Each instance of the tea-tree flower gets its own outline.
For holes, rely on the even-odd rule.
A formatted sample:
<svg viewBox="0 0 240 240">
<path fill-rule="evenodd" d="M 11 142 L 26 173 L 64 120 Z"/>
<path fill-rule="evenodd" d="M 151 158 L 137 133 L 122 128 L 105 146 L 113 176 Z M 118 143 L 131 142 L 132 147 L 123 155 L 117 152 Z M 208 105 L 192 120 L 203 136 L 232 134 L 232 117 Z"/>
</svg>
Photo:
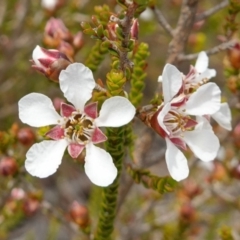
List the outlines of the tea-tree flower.
<svg viewBox="0 0 240 240">
<path fill-rule="evenodd" d="M 195 66 L 195 70 L 196 68 L 198 75 L 199 73 L 198 80 L 200 80 L 200 81 L 205 78 L 210 79 L 216 76 L 216 70 L 214 69 L 209 69 L 208 67 L 209 63 L 209 59 L 206 53 L 207 52 L 201 51 L 203 52 L 200 52 L 196 61 Z"/>
<path fill-rule="evenodd" d="M 183 77 L 183 82 L 184 88 L 183 86 L 184 91 L 188 93 L 192 91 L 194 91 L 200 86 L 203 84 L 208 82 L 211 78 L 216 76 L 216 71 L 213 69 L 208 69 L 209 61 L 207 54 L 203 51 L 199 53 L 195 66 L 190 68 L 190 72 L 186 75 L 188 76 Z M 227 103 L 222 103 L 218 111 L 210 115 L 219 125 L 228 130 L 232 130 L 231 123 L 231 112 L 229 107 Z"/>
<path fill-rule="evenodd" d="M 189 172 L 187 160 L 183 153 L 178 148 L 186 149 L 186 144 L 190 148 L 197 157 L 203 161 L 208 161 L 212 160 L 216 157 L 219 147 L 219 141 L 212 130 L 212 128 L 207 120 L 201 116 L 215 114 L 220 108 L 220 88 L 214 83 L 209 83 L 199 86 L 192 94 L 185 95 L 182 90 L 184 87 L 183 75 L 175 66 L 168 64 L 164 67 L 162 78 L 162 84 L 164 101 L 152 118 L 150 122 L 151 126 L 166 140 L 167 148 L 165 155 L 167 166 L 171 175 L 175 180 L 179 181 L 186 178 L 188 176 Z"/>
<path fill-rule="evenodd" d="M 104 102 L 98 116 L 97 111 L 97 103 L 85 104 L 91 98 L 95 83 L 91 70 L 79 63 L 75 63 L 68 66 L 67 69 L 62 71 L 59 78 L 60 87 L 68 101 L 72 103 L 73 105 L 63 103 L 61 107 L 61 111 L 60 115 L 56 112 L 51 101 L 47 96 L 37 93 L 28 94 L 19 101 L 19 116 L 22 121 L 34 127 L 38 127 L 50 125 L 57 125 L 46 134 L 53 140 L 45 140 L 32 146 L 27 153 L 27 158 L 25 162 L 25 166 L 27 170 L 31 175 L 43 178 L 55 173 L 61 162 L 66 147 L 70 155 L 74 158 L 78 157 L 84 148 L 86 149 L 85 165 L 84 166 L 86 174 L 94 184 L 101 186 L 106 186 L 112 183 L 117 174 L 117 170 L 110 155 L 105 150 L 95 146 L 94 144 L 106 141 L 108 139 L 98 127 L 118 127 L 126 124 L 131 121 L 135 114 L 135 109 L 128 99 L 118 96 L 109 98 Z"/>
<path fill-rule="evenodd" d="M 186 76 L 178 71 L 177 68 L 175 74 L 182 75 L 183 82 L 181 83 L 179 80 L 178 84 L 182 86 L 180 90 L 181 94 L 183 92 L 186 97 L 194 92 L 201 86 L 207 83 L 211 78 L 216 76 L 216 72 L 215 69 L 210 69 L 208 68 L 209 62 L 208 56 L 207 56 L 206 52 L 203 51 L 199 53 L 195 66 L 191 66 L 189 72 Z M 214 113 L 210 114 L 208 114 L 208 117 L 212 117 L 220 126 L 228 130 L 232 130 L 231 121 L 231 112 L 228 104 L 226 103 L 221 103 L 221 105 L 218 111 Z M 162 83 L 162 76 L 159 76 L 158 81 Z M 177 92 L 173 92 L 174 95 Z"/>
<path fill-rule="evenodd" d="M 196 61 L 195 66 L 190 66 L 190 70 L 188 74 L 185 76 L 182 72 L 183 84 L 183 88 L 185 92 L 186 93 L 191 92 L 192 89 L 200 86 L 201 84 L 201 82 L 206 82 L 210 80 L 211 78 L 216 76 L 216 70 L 214 69 L 210 69 L 208 68 L 209 62 L 208 56 L 207 56 L 206 52 L 202 51 L 203 52 L 200 52 Z M 158 81 L 161 82 L 162 82 L 162 76 L 159 76 Z"/>
</svg>

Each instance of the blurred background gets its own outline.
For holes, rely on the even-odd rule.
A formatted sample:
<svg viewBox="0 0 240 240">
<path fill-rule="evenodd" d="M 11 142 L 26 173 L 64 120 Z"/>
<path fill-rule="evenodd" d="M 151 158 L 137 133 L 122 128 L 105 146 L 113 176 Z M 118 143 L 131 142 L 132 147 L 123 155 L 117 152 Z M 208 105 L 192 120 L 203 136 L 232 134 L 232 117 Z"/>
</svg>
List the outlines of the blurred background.
<svg viewBox="0 0 240 240">
<path fill-rule="evenodd" d="M 97 12 L 95 6 L 108 5 L 111 11 L 116 13 L 121 10 L 116 1 L 62 0 L 57 2 L 28 0 L 1 0 L 0 7 L 0 141 L 1 146 L 0 161 L 7 163 L 9 172 L 1 171 L 0 182 L 0 239 L 23 240 L 32 240 L 55 239 L 59 240 L 92 239 L 83 232 L 96 226 L 101 196 L 101 189 L 91 184 L 82 168 L 83 156 L 74 161 L 66 154 L 56 174 L 45 179 L 32 178 L 24 169 L 25 152 L 34 141 L 41 139 L 41 129 L 30 129 L 19 121 L 17 104 L 20 98 L 31 92 L 43 93 L 51 98 L 57 108 L 63 97 L 57 83 L 51 81 L 31 68 L 32 51 L 38 45 L 46 48 L 50 48 L 46 41 L 45 26 L 51 17 L 60 18 L 73 36 L 78 36 L 79 45 L 72 56 L 73 61 L 85 63 L 96 41 L 81 33 L 80 21 L 91 21 L 91 16 Z M 113 239 L 128 240 L 190 239 L 240 239 L 239 211 L 240 177 L 239 151 L 240 143 L 239 106 L 239 68 L 233 68 L 229 62 L 229 51 L 222 51 L 210 57 L 210 68 L 216 69 L 217 77 L 212 80 L 220 86 L 224 101 L 228 101 L 233 113 L 233 132 L 229 132 L 214 124 L 214 130 L 220 139 L 222 147 L 216 160 L 208 164 L 201 163 L 188 152 L 191 176 L 186 180 L 181 182 L 173 193 L 160 194 L 139 184 L 135 184 L 124 170 L 121 182 L 119 204 Z M 139 42 L 148 43 L 150 55 L 147 59 L 147 74 L 142 105 L 149 103 L 158 87 L 157 80 L 165 64 L 168 46 L 171 38 L 157 22 L 152 10 L 148 8 L 139 16 Z M 168 175 L 164 159 L 165 146 L 163 139 L 136 119 L 134 129 L 137 137 L 133 160 L 139 166 L 150 169 L 152 173 L 158 176 Z M 226 7 L 207 19 L 195 24 L 189 37 L 185 54 L 195 53 L 214 47 L 222 43 L 226 34 L 224 27 L 229 13 Z M 156 1 L 156 5 L 161 11 L 172 27 L 176 26 L 181 6 L 181 0 L 171 0 L 167 1 Z M 94 73 L 95 79 L 100 79 L 105 83 L 106 75 L 110 69 L 110 58 L 107 54 L 100 66 Z M 219 0 L 199 0 L 198 14 L 219 4 Z M 178 68 L 187 75 L 190 64 L 195 65 L 195 60 L 179 62 Z M 13 134 L 18 139 L 4 145 Z M 61 47 L 68 52 L 72 51 L 67 45 Z M 234 38 L 239 39 L 239 31 L 235 31 Z M 239 15 L 236 21 L 239 23 Z"/>
</svg>

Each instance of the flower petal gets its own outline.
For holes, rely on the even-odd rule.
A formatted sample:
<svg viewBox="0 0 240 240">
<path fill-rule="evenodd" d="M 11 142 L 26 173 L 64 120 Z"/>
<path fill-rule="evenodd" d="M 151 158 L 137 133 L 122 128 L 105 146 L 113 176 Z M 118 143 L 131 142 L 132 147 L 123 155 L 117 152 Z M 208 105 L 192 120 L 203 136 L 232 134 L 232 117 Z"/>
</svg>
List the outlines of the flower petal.
<svg viewBox="0 0 240 240">
<path fill-rule="evenodd" d="M 80 63 L 74 63 L 69 65 L 66 69 L 61 71 L 59 78 L 60 87 L 64 94 L 64 95 L 68 101 L 72 103 L 78 110 L 83 111 L 85 103 L 92 97 L 92 92 L 95 86 L 95 82 L 91 70 L 84 65 Z"/>
<path fill-rule="evenodd" d="M 206 70 L 207 70 L 209 64 L 209 60 L 207 55 L 206 52 L 203 51 L 199 53 L 195 66 L 196 70 L 197 68 L 198 73 L 201 73 L 205 71 Z"/>
<path fill-rule="evenodd" d="M 32 54 L 32 58 L 34 62 L 38 67 L 42 66 L 42 65 L 39 61 L 38 59 L 41 59 L 48 58 L 48 57 L 44 52 L 38 44 L 34 49 Z"/>
<path fill-rule="evenodd" d="M 46 140 L 39 143 L 34 144 L 28 151 L 26 155 L 27 158 L 25 162 L 25 167 L 28 172 L 33 176 L 39 177 L 40 178 L 44 178 L 49 176 L 56 172 L 56 171 L 60 164 L 65 150 L 68 144 L 66 140 L 64 139 L 58 141 L 50 140 Z"/>
<path fill-rule="evenodd" d="M 212 115 L 211 116 L 220 126 L 230 131 L 232 130 L 231 120 L 232 121 L 231 111 L 228 104 L 226 103 L 222 103 L 220 108 L 219 111 L 218 111 Z"/>
<path fill-rule="evenodd" d="M 75 144 L 77 143 L 72 143 L 70 144 L 69 144 L 68 148 L 68 152 L 72 158 L 76 159 L 81 153 L 85 147 L 85 145 Z"/>
<path fill-rule="evenodd" d="M 86 145 L 86 149 L 85 166 L 84 166 L 86 174 L 93 183 L 99 186 L 100 186 L 104 187 L 109 185 L 113 182 L 117 175 L 117 169 L 114 164 L 111 155 L 103 149 L 99 148 L 95 146 L 91 143 L 90 143 Z"/>
<path fill-rule="evenodd" d="M 171 177 L 177 181 L 180 181 L 188 177 L 189 173 L 189 170 L 187 160 L 183 153 L 167 138 L 165 138 L 167 146 L 167 149 L 165 155 L 167 166 L 171 176 L 173 176 Z"/>
<path fill-rule="evenodd" d="M 22 122 L 34 127 L 40 127 L 59 123 L 57 122 L 63 118 L 56 112 L 51 100 L 46 96 L 42 94 L 38 93 L 31 93 L 21 98 L 18 104 L 19 106 L 19 117 Z"/>
<path fill-rule="evenodd" d="M 214 159 L 217 155 L 220 146 L 219 141 L 217 137 L 211 129 L 207 127 L 207 129 L 203 128 L 204 129 L 199 129 L 192 131 L 187 131 L 183 133 L 184 135 L 184 139 L 187 144 L 196 156 L 203 161 L 210 161 Z"/>
<path fill-rule="evenodd" d="M 204 115 L 206 116 L 198 116 L 197 115 L 196 120 L 198 124 L 196 125 L 194 130 L 199 130 L 199 131 L 203 129 L 212 130 L 212 127 L 209 122 L 210 120 L 209 115 Z"/>
<path fill-rule="evenodd" d="M 185 108 L 186 106 L 186 113 L 197 116 L 199 115 L 203 115 L 212 114 L 218 111 L 220 107 L 221 93 L 221 92 L 218 86 L 214 83 L 207 83 L 198 88 L 197 91 L 192 94 L 186 103 Z"/>
<path fill-rule="evenodd" d="M 216 70 L 214 69 L 208 69 L 206 70 L 202 73 L 197 76 L 193 81 L 196 83 L 198 83 L 206 79 L 211 79 L 211 78 L 216 76 Z"/>
<path fill-rule="evenodd" d="M 164 103 L 166 103 L 170 101 L 179 91 L 183 83 L 182 78 L 182 73 L 174 66 L 170 64 L 166 64 L 163 70 L 162 79 L 162 84 L 164 99 Z"/>
<path fill-rule="evenodd" d="M 95 119 L 95 122 L 98 127 L 102 126 L 115 127 L 119 127 L 124 125 L 128 123 L 132 120 L 134 116 L 136 111 L 135 108 L 128 99 L 119 96 L 115 96 L 108 99 L 104 102 L 100 111 L 99 116 L 99 117 Z"/>
<path fill-rule="evenodd" d="M 161 111 L 159 113 L 157 117 L 158 122 L 161 128 L 169 135 L 170 133 L 166 127 L 164 123 L 164 119 L 167 113 L 170 111 L 171 107 L 171 103 L 166 103 L 163 107 Z"/>
<path fill-rule="evenodd" d="M 211 79 L 211 78 L 216 76 L 216 70 L 214 69 L 209 69 L 205 70 L 200 76 L 203 78 L 201 79 L 208 78 L 206 79 Z"/>
</svg>

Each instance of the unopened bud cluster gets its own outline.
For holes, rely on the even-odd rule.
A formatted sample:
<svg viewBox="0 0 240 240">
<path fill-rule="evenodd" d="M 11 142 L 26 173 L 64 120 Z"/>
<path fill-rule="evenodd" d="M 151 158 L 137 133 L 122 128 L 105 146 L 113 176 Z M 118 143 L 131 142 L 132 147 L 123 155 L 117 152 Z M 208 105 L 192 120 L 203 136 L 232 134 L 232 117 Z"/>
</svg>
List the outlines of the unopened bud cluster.
<svg viewBox="0 0 240 240">
<path fill-rule="evenodd" d="M 55 49 L 59 50 L 60 52 L 65 54 L 68 58 L 73 59 L 75 54 L 83 45 L 83 36 L 81 31 L 77 32 L 76 34 L 72 34 L 68 28 L 65 25 L 61 19 L 54 18 L 52 17 L 47 23 L 45 27 L 44 36 L 44 43 L 48 46 Z"/>
</svg>

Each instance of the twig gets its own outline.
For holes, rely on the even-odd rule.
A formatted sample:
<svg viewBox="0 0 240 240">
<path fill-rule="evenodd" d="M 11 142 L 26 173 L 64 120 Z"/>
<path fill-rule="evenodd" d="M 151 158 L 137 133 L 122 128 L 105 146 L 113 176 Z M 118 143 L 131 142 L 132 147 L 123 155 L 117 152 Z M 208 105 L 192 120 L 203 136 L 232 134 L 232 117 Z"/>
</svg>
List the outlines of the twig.
<svg viewBox="0 0 240 240">
<path fill-rule="evenodd" d="M 174 36 L 172 40 L 169 45 L 168 51 L 169 55 L 167 61 L 169 63 L 176 64 L 178 60 L 178 56 L 183 53 L 187 42 L 187 40 L 192 28 L 197 10 L 198 0 L 183 0 L 182 6 L 180 14 L 178 21 L 177 26 L 174 32 Z"/>
<path fill-rule="evenodd" d="M 163 158 L 165 153 L 164 149 L 163 149 L 159 151 L 158 149 L 158 153 L 154 152 L 153 154 L 149 154 L 151 151 L 152 153 L 151 148 L 155 140 L 155 136 L 156 138 L 158 137 L 151 129 L 147 128 L 141 135 L 142 137 L 137 139 L 135 148 L 134 153 L 135 164 L 140 168 L 151 168 L 149 167 L 156 165 L 154 164 L 160 163 Z M 123 184 L 121 185 L 119 197 L 118 201 L 117 212 L 118 213 L 132 187 L 134 184 L 134 180 L 131 178 L 126 174 L 128 176 L 124 176 L 123 180 Z"/>
<path fill-rule="evenodd" d="M 153 11 L 158 22 L 164 29 L 164 30 L 172 36 L 174 36 L 174 33 L 172 28 L 169 24 L 166 19 L 163 15 L 161 11 L 154 6 L 152 9 L 152 11 Z"/>
<path fill-rule="evenodd" d="M 130 39 L 130 34 L 132 23 L 137 6 L 136 4 L 132 3 L 133 4 L 129 4 L 125 17 L 119 23 L 122 29 L 123 36 L 122 45 L 123 49 L 125 49 L 128 47 Z M 130 67 L 131 70 L 133 68 L 133 64 L 128 57 L 128 52 L 126 51 L 121 51 L 120 54 L 120 64 L 121 68 L 123 71 Z"/>
<path fill-rule="evenodd" d="M 217 46 L 214 47 L 210 49 L 205 51 L 207 54 L 208 55 L 212 55 L 218 53 L 218 52 L 226 50 L 232 47 L 236 44 L 236 41 L 232 40 L 227 42 L 222 43 Z M 183 61 L 195 59 L 198 57 L 199 53 L 194 53 L 196 54 L 182 55 L 184 54 L 179 55 L 178 60 L 179 61 Z"/>
<path fill-rule="evenodd" d="M 229 4 L 229 1 L 227 0 L 223 0 L 222 2 L 210 9 L 202 13 L 197 15 L 195 19 L 195 22 L 197 22 L 205 19 L 209 17 L 225 7 Z"/>
</svg>

